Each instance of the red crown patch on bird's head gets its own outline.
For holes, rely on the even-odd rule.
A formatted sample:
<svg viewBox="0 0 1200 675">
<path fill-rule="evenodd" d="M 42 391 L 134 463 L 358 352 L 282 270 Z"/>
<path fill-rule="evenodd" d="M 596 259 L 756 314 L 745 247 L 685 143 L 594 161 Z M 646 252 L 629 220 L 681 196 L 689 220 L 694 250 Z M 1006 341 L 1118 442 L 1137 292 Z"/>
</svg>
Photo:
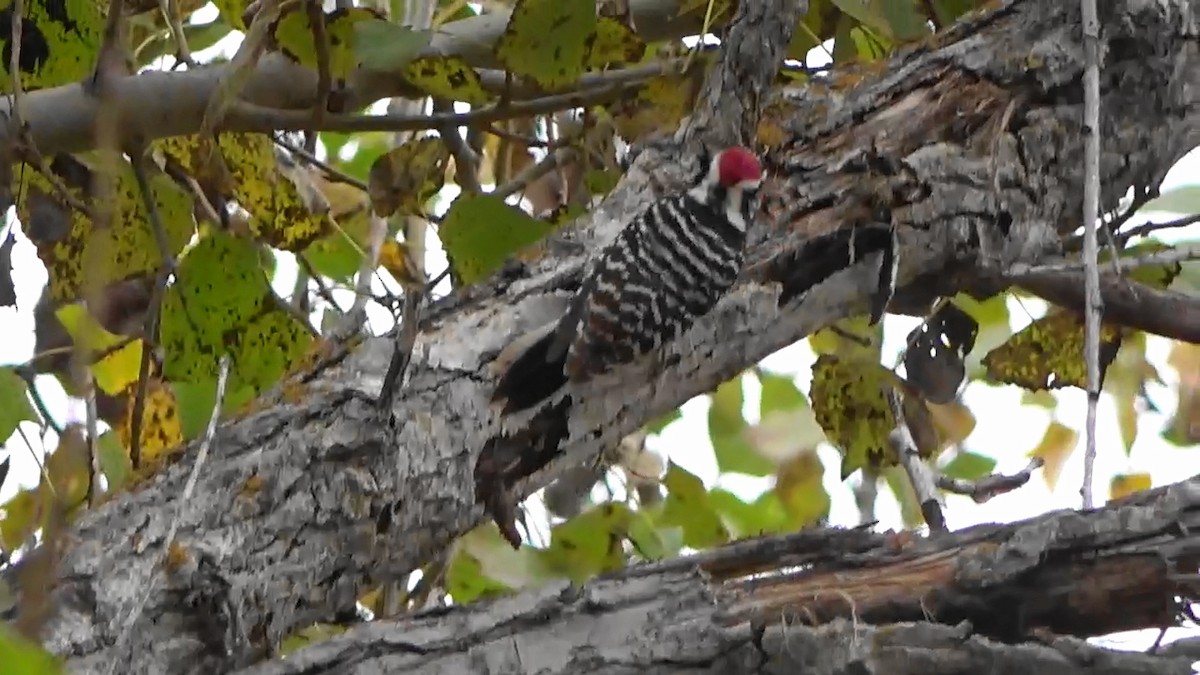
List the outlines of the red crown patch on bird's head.
<svg viewBox="0 0 1200 675">
<path fill-rule="evenodd" d="M 717 159 L 718 180 L 724 188 L 747 187 L 761 180 L 762 170 L 759 160 L 754 154 L 744 147 L 734 146 L 721 151 Z"/>
</svg>

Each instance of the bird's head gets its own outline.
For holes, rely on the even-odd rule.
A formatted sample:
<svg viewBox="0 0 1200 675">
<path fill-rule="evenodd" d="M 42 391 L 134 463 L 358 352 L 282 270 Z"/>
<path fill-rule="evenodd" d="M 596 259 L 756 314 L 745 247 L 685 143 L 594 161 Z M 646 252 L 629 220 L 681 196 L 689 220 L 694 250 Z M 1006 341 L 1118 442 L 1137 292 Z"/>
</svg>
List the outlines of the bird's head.
<svg viewBox="0 0 1200 675">
<path fill-rule="evenodd" d="M 753 192 L 760 186 L 762 178 L 762 168 L 758 158 L 747 148 L 739 146 L 734 146 L 725 149 L 716 154 L 713 160 L 711 171 L 718 184 L 727 190 L 737 190 L 745 192 Z"/>
</svg>

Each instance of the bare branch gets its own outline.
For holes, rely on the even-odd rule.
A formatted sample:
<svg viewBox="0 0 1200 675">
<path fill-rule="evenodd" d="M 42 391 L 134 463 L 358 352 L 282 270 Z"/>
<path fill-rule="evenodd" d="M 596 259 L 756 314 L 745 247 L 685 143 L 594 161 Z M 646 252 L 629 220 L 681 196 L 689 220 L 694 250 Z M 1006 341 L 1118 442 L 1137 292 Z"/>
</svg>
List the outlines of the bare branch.
<svg viewBox="0 0 1200 675">
<path fill-rule="evenodd" d="M 330 114 L 324 120 L 320 131 L 360 132 L 369 131 L 415 131 L 451 126 L 455 127 L 548 113 L 571 108 L 584 107 L 614 100 L 625 94 L 632 85 L 611 85 L 564 94 L 558 94 L 525 101 L 501 102 L 462 113 L 443 113 L 427 115 L 385 114 L 372 115 L 346 114 Z M 269 109 L 247 103 L 234 103 L 227 114 L 227 129 L 268 132 L 276 130 L 297 131 L 312 127 L 312 115 L 304 111 Z"/>
<path fill-rule="evenodd" d="M 1044 465 L 1044 459 L 1035 456 L 1020 472 L 1012 475 L 994 474 L 972 481 L 939 475 L 936 482 L 938 487 L 946 491 L 971 497 L 976 503 L 983 503 L 997 496 L 1021 487 L 1029 481 L 1033 472 Z"/>
<path fill-rule="evenodd" d="M 1088 398 L 1082 495 L 1083 507 L 1088 510 L 1093 507 L 1094 466 L 1096 457 L 1096 418 L 1101 386 L 1099 358 L 1100 325 L 1103 308 L 1098 267 L 1099 253 L 1097 237 L 1097 223 L 1099 216 L 1100 167 L 1099 75 L 1100 59 L 1099 24 L 1095 0 L 1080 0 L 1082 17 L 1082 38 L 1085 61 L 1083 77 L 1084 97 L 1082 128 L 1085 146 L 1083 214 L 1084 239 L 1083 254 L 1085 266 L 1085 359 L 1087 371 L 1087 394 Z"/>
<path fill-rule="evenodd" d="M 159 0 L 159 7 L 167 24 L 176 47 L 175 57 L 190 68 L 198 66 L 192 56 L 182 25 L 179 0 Z"/>
<path fill-rule="evenodd" d="M 195 489 L 200 471 L 206 461 L 215 433 L 224 399 L 230 363 L 229 354 L 224 354 L 220 357 L 214 404 L 193 466 L 176 507 L 176 512 L 170 526 L 159 556 L 159 566 L 163 566 L 171 552 L 180 522 L 183 518 L 184 509 L 188 507 Z M 157 585 L 158 575 L 152 573 L 152 577 L 144 582 L 144 590 L 139 601 L 129 612 L 115 646 L 116 653 L 109 663 L 108 674 L 112 675 L 120 666 L 135 655 L 122 656 L 123 646 L 127 641 L 151 594 Z"/>
</svg>

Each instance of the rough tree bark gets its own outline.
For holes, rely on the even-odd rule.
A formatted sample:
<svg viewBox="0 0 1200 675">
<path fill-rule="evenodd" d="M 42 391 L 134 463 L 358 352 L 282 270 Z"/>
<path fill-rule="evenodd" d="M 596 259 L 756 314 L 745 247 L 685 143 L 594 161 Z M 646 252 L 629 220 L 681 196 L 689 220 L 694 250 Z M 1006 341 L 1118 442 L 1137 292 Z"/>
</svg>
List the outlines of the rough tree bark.
<svg viewBox="0 0 1200 675">
<path fill-rule="evenodd" d="M 926 675 L 930 673 L 1191 673 L 1194 655 L 1161 656 L 1111 652 L 1072 637 L 1171 624 L 1180 608 L 1174 596 L 1195 597 L 1194 571 L 1200 562 L 1200 479 L 1193 479 L 1085 515 L 1066 510 L 1012 525 L 986 525 L 925 539 L 851 530 L 811 530 L 786 536 L 742 542 L 684 559 L 637 567 L 575 587 L 563 582 L 492 602 L 424 613 L 407 621 L 370 623 L 279 661 L 249 668 L 238 675 L 290 675 L 333 672 L 358 674 L 400 672 L 424 675 L 470 673 L 768 673 Z"/>
<path fill-rule="evenodd" d="M 562 253 L 435 305 L 423 323 L 406 382 L 385 414 L 372 405 L 391 350 L 391 338 L 374 339 L 310 378 L 304 398 L 281 398 L 220 428 L 192 501 L 184 506 L 171 570 L 154 568 L 197 449 L 153 480 L 79 517 L 59 558 L 43 640 L 78 672 L 99 672 L 135 654 L 129 672 L 223 672 L 251 666 L 297 626 L 347 613 L 365 587 L 413 570 L 483 519 L 473 474 L 482 447 L 505 431 L 488 407 L 491 359 L 511 337 L 560 305 L 576 281 L 584 255 Z M 771 101 L 762 137 L 772 139 L 761 223 L 750 246 L 747 276 L 713 313 L 668 349 L 667 366 L 657 381 L 631 375 L 575 393 L 576 404 L 552 462 L 528 476 L 510 476 L 519 495 L 527 494 L 654 418 L 824 325 L 865 310 L 872 276 L 858 270 L 836 273 L 798 302 L 777 308 L 778 280 L 803 271 L 805 240 L 886 214 L 900 225 L 900 294 L 892 310 L 920 310 L 928 297 L 985 283 L 1007 262 L 1033 263 L 1051 253 L 1060 233 L 1077 227 L 1081 193 L 1080 25 L 1076 3 L 1007 0 L 887 62 Z M 1130 185 L 1154 186 L 1200 136 L 1200 5 L 1186 0 L 1113 0 L 1102 7 L 1102 32 L 1107 51 L 1102 84 L 1102 207 L 1111 208 Z M 212 77 L 196 73 L 139 77 L 117 87 L 122 112 L 143 137 L 194 132 Z M 815 658 L 834 658 L 867 634 L 884 650 L 911 636 L 915 658 L 963 663 L 1002 647 L 935 626 L 875 630 L 840 623 L 813 631 L 787 630 Z M 588 249 L 606 238 L 653 196 L 648 177 L 679 176 L 679 157 L 657 147 L 643 151 L 621 183 L 575 233 Z M 65 106 L 80 99 L 76 86 L 28 94 L 23 112 L 44 152 L 86 148 L 94 109 Z M 690 645 L 663 634 L 648 656 L 649 671 L 674 672 L 672 650 Z M 313 98 L 301 79 L 269 101 L 304 108 Z M 122 649 L 114 649 L 151 578 L 158 582 Z M 369 651 L 406 648 L 389 626 L 380 626 Z M 170 117 L 139 112 L 171 96 L 182 97 Z M 719 631 L 704 614 L 687 627 L 717 640 Z M 498 664 L 462 661 L 466 672 L 508 672 Z M 626 597 L 674 591 L 632 585 Z M 1081 654 L 1075 644 L 1050 651 Z M 527 440 L 544 442 L 545 429 Z"/>
</svg>

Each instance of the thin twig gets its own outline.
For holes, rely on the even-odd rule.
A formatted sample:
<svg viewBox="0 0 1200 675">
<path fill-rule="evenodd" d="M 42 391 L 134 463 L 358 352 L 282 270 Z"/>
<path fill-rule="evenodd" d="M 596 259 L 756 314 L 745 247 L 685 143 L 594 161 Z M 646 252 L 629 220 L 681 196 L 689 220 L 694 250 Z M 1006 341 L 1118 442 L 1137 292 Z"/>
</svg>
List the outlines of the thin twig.
<svg viewBox="0 0 1200 675">
<path fill-rule="evenodd" d="M 328 303 L 335 312 L 340 311 L 340 307 L 332 295 L 331 289 L 327 286 L 322 278 L 316 271 L 303 253 L 297 253 L 296 258 L 298 263 L 301 268 L 316 284 L 319 296 Z"/>
<path fill-rule="evenodd" d="M 404 375 L 410 361 L 418 332 L 419 324 L 418 310 L 424 295 L 423 291 L 410 289 L 405 292 L 402 316 L 402 323 L 396 333 L 394 351 L 388 369 L 385 373 L 377 402 L 380 409 L 389 408 L 395 394 L 403 380 Z"/>
<path fill-rule="evenodd" d="M 315 153 L 317 138 L 317 129 L 321 128 L 323 120 L 328 111 L 328 107 L 332 84 L 330 65 L 329 39 L 327 34 L 324 11 L 321 2 L 307 0 L 306 7 L 316 50 L 318 70 L 318 81 L 312 117 L 312 129 L 306 131 L 305 149 L 311 153 Z"/>
<path fill-rule="evenodd" d="M 1181 246 L 1176 248 L 1150 252 L 1144 255 L 1119 258 L 1116 262 L 1118 268 L 1124 271 L 1144 267 L 1159 265 L 1167 265 L 1200 259 L 1200 246 Z M 1031 266 L 1018 264 L 1013 266 L 1012 270 L 1003 275 L 1004 279 L 1011 282 L 1019 282 L 1023 276 L 1040 273 L 1057 272 L 1076 272 L 1087 267 L 1087 263 L 1079 260 L 1072 260 Z"/>
<path fill-rule="evenodd" d="M 213 139 L 216 130 L 220 128 L 225 118 L 237 105 L 237 100 L 242 88 L 253 73 L 253 68 L 266 47 L 269 29 L 286 10 L 300 0 L 261 0 L 258 10 L 246 32 L 243 40 L 209 99 L 203 114 L 199 136 Z M 311 113 L 305 119 L 306 123 L 311 120 Z M 298 131 L 303 126 L 292 129 Z"/>
<path fill-rule="evenodd" d="M 888 440 L 899 461 L 909 478 L 925 521 L 931 531 L 945 531 L 947 527 L 939 500 L 936 494 L 934 473 L 921 457 L 916 443 L 905 419 L 901 394 L 892 388 L 886 394 L 895 422 L 895 427 L 889 435 Z"/>
<path fill-rule="evenodd" d="M 1094 506 L 1093 488 L 1096 453 L 1096 418 L 1101 386 L 1099 359 L 1099 335 L 1101 318 L 1103 311 L 1098 264 L 1097 222 L 1099 214 L 1099 23 L 1095 0 L 1080 0 L 1082 19 L 1082 35 L 1085 63 L 1083 78 L 1084 90 L 1083 131 L 1085 148 L 1083 209 L 1085 281 L 1085 358 L 1087 370 L 1087 391 L 1088 399 L 1082 495 L 1083 508 L 1090 509 Z"/>
<path fill-rule="evenodd" d="M 503 199 L 525 190 L 532 182 L 554 170 L 559 166 L 567 163 L 578 154 L 572 147 L 561 147 L 548 153 L 543 159 L 536 163 L 528 165 L 523 169 L 507 183 L 496 188 L 492 194 Z"/>
<path fill-rule="evenodd" d="M 426 115 L 394 114 L 329 114 L 319 131 L 361 132 L 366 131 L 413 131 L 435 129 L 445 125 L 462 126 L 543 114 L 565 109 L 591 106 L 620 98 L 633 84 L 611 85 L 520 101 L 501 102 L 462 113 L 445 113 Z M 270 132 L 275 131 L 301 131 L 312 127 L 312 113 L 304 110 L 285 110 L 265 107 L 241 101 L 230 102 L 225 119 L 241 130 Z"/>
<path fill-rule="evenodd" d="M 159 566 L 164 563 L 173 545 L 185 509 L 189 504 L 195 488 L 200 470 L 205 462 L 214 437 L 224 398 L 229 368 L 229 354 L 223 354 L 220 358 L 216 392 L 212 411 L 193 466 L 181 496 L 159 556 Z M 158 577 L 152 570 L 150 578 L 145 582 L 145 590 L 128 616 L 115 646 L 119 650 L 128 639 L 136 622 L 144 608 L 157 584 Z M 117 655 L 111 661 L 107 673 L 111 675 L 125 659 Z"/>
<path fill-rule="evenodd" d="M 455 174 L 457 183 L 463 191 L 473 194 L 478 194 L 483 191 L 478 177 L 479 171 L 479 162 L 475 152 L 468 145 L 456 126 L 448 124 L 438 128 L 438 133 L 443 142 L 454 158 L 456 170 Z M 451 102 L 441 99 L 435 99 L 433 110 L 434 114 L 454 111 Z"/>
<path fill-rule="evenodd" d="M 997 496 L 1011 491 L 1023 486 L 1030 480 L 1032 473 L 1044 465 L 1044 459 L 1035 456 L 1020 472 L 1012 475 L 994 474 L 975 480 L 968 480 L 948 477 L 944 475 L 938 475 L 936 479 L 936 486 L 945 491 L 970 497 L 977 503 L 983 503 Z"/>
<path fill-rule="evenodd" d="M 362 260 L 356 279 L 354 290 L 355 297 L 352 305 L 334 332 L 337 337 L 349 337 L 366 322 L 365 305 L 370 295 L 371 281 L 378 267 L 383 245 L 388 236 L 388 220 L 371 213 L 370 217 L 369 245 L 367 253 Z"/>
<path fill-rule="evenodd" d="M 48 486 L 53 496 L 57 497 L 57 493 L 54 487 L 44 463 L 33 446 L 23 428 L 18 423 L 17 430 L 24 441 L 29 451 L 32 458 L 39 469 L 40 477 L 44 484 Z"/>
<path fill-rule="evenodd" d="M 1137 237 L 1145 236 L 1152 233 L 1163 230 L 1187 227 L 1196 223 L 1200 222 L 1200 214 L 1194 214 L 1188 216 L 1173 220 L 1160 223 L 1149 222 L 1133 227 L 1126 231 L 1118 233 L 1116 237 L 1120 246 L 1124 246 L 1130 239 Z"/>
<path fill-rule="evenodd" d="M 24 161 L 46 178 L 55 194 L 63 203 L 84 214 L 90 213 L 87 206 L 70 191 L 60 177 L 50 170 L 48 164 L 30 137 L 22 115 L 22 103 L 24 96 L 20 65 L 23 21 L 23 0 L 13 0 L 10 34 L 12 47 L 10 56 L 9 69 L 12 76 L 12 116 L 20 138 Z"/>
<path fill-rule="evenodd" d="M 191 54 L 182 25 L 181 16 L 178 0 L 159 0 L 159 7 L 170 30 L 171 35 L 176 47 L 176 61 L 187 65 L 189 69 L 196 67 L 196 63 Z"/>
<path fill-rule="evenodd" d="M 501 139 L 520 143 L 529 148 L 553 147 L 556 143 L 533 137 L 516 133 L 503 129 L 493 124 L 483 125 L 486 133 Z M 561 145 L 561 141 L 557 144 Z"/>
<path fill-rule="evenodd" d="M 133 172 L 155 237 L 162 263 L 156 275 L 155 284 L 145 319 L 142 337 L 143 342 L 138 382 L 135 394 L 130 433 L 130 459 L 133 470 L 139 469 L 141 457 L 141 428 L 143 420 L 150 367 L 150 359 L 157 336 L 162 303 L 168 281 L 174 270 L 174 260 L 170 250 L 165 230 L 144 169 L 144 154 L 130 151 Z"/>
<path fill-rule="evenodd" d="M 337 169 L 327 162 L 321 160 L 313 153 L 304 148 L 292 145 L 278 136 L 272 136 L 275 144 L 325 173 L 330 177 L 338 181 L 353 186 L 367 193 L 368 187 L 366 183 Z"/>
<path fill-rule="evenodd" d="M 12 370 L 25 382 L 27 391 L 37 410 L 49 428 L 59 436 L 63 434 L 64 428 L 55 421 L 39 391 L 35 381 L 36 372 L 30 367 L 24 366 L 18 366 Z"/>
<path fill-rule="evenodd" d="M 87 487 L 86 500 L 89 507 L 94 507 L 99 497 L 100 489 L 99 483 L 102 472 L 99 459 L 98 444 L 98 414 L 96 398 L 96 384 L 94 376 L 88 372 L 85 395 L 86 409 L 86 425 L 87 437 L 86 444 L 88 455 L 88 474 L 89 478 Z"/>
</svg>

